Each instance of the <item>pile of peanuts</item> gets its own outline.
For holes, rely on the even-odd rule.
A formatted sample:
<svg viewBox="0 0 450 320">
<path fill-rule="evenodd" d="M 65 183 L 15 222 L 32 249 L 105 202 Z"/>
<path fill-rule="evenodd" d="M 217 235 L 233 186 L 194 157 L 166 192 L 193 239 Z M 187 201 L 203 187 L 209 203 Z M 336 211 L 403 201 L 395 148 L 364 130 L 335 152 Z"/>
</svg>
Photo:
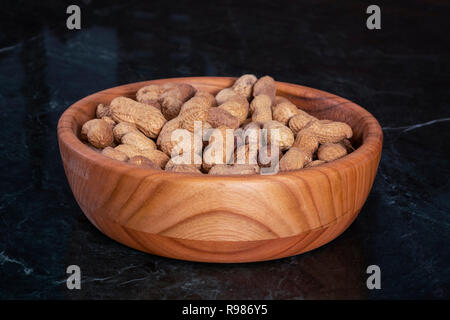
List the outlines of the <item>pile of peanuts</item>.
<svg viewBox="0 0 450 320">
<path fill-rule="evenodd" d="M 329 120 L 321 120 L 307 113 L 284 97 L 276 95 L 276 83 L 272 77 L 266 76 L 259 78 L 249 73 L 238 78 L 231 87 L 223 89 L 215 95 L 184 83 L 152 84 L 141 88 L 137 91 L 135 100 L 127 97 L 116 97 L 108 104 L 99 104 L 96 109 L 96 119 L 89 120 L 82 126 L 80 138 L 91 148 L 110 158 L 138 166 L 167 171 L 217 175 L 252 174 L 259 173 L 276 163 L 276 171 L 287 171 L 316 166 L 341 158 L 354 150 L 350 141 L 353 133 L 351 127 L 345 123 Z"/>
</svg>

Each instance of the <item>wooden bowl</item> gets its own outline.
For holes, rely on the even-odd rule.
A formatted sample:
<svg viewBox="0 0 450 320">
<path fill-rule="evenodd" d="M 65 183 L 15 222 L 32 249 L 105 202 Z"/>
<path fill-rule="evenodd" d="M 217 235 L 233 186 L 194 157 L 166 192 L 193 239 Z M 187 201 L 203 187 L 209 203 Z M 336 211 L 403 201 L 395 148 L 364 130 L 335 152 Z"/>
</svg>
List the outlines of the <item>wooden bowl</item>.
<svg viewBox="0 0 450 320">
<path fill-rule="evenodd" d="M 110 102 L 114 97 L 123 96 L 134 97 L 138 88 L 152 83 L 183 82 L 215 94 L 222 88 L 231 86 L 235 78 L 221 77 L 193 77 L 155 80 L 129 84 L 105 90 L 91 95 L 70 106 L 61 117 L 58 124 L 58 137 L 61 156 L 68 181 L 78 203 L 89 220 L 106 235 L 125 245 L 153 254 L 184 260 L 224 263 L 262 261 L 300 254 L 325 244 L 337 237 L 349 226 L 359 213 L 373 184 L 381 154 L 383 136 L 379 123 L 371 114 L 359 106 L 343 98 L 318 90 L 294 84 L 277 82 L 277 94 L 286 97 L 306 111 L 321 119 L 344 121 L 352 127 L 354 134 L 352 141 L 357 147 L 356 151 L 338 160 L 316 167 L 270 175 L 218 176 L 165 172 L 137 167 L 108 158 L 92 150 L 80 141 L 78 137 L 83 123 L 94 117 L 97 104 Z"/>
</svg>

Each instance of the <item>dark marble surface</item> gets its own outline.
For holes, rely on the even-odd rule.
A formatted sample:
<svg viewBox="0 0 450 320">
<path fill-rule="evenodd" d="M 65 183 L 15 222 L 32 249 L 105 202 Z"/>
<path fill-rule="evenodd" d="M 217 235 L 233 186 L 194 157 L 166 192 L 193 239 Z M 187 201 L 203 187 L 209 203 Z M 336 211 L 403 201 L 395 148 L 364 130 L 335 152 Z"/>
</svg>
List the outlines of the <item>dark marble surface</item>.
<svg viewBox="0 0 450 320">
<path fill-rule="evenodd" d="M 0 133 L 0 299 L 96 299 L 101 298 L 136 299 L 265 299 L 366 298 L 373 299 L 450 298 L 449 250 L 450 230 L 449 198 L 450 84 L 449 52 L 450 5 L 445 1 L 378 2 L 382 10 L 382 30 L 370 31 L 365 27 L 367 1 L 267 1 L 252 5 L 231 1 L 211 2 L 204 6 L 175 1 L 127 1 L 119 4 L 103 1 L 82 1 L 82 30 L 70 31 L 65 28 L 65 1 L 3 1 L 0 10 Z M 335 93 L 361 104 L 378 119 L 384 129 L 385 141 L 380 167 L 372 190 L 360 215 L 343 235 L 323 247 L 303 255 L 262 263 L 219 265 L 178 261 L 145 254 L 116 243 L 97 231 L 83 215 L 70 190 L 61 164 L 56 137 L 57 120 L 64 110 L 76 100 L 99 90 L 134 81 L 179 76 L 212 75 L 239 75 L 245 73 L 270 74 L 278 80 L 302 84 Z M 80 265 L 82 272 L 82 289 L 70 291 L 65 286 L 66 267 L 71 264 Z M 372 264 L 380 265 L 382 275 L 382 290 L 369 291 L 366 287 L 366 267 Z"/>
</svg>

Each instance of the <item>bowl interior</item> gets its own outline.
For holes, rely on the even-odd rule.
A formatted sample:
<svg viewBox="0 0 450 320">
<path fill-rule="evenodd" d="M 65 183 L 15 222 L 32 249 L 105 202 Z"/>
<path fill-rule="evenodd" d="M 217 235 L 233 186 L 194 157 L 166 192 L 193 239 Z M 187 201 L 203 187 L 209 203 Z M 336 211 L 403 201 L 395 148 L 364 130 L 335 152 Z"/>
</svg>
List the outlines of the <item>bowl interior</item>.
<svg viewBox="0 0 450 320">
<path fill-rule="evenodd" d="M 376 119 L 368 112 L 359 106 L 341 97 L 319 90 L 289 83 L 277 82 L 277 95 L 284 96 L 305 111 L 320 119 L 326 119 L 345 122 L 351 126 L 353 130 L 351 141 L 356 150 L 342 159 L 361 151 L 361 147 L 379 143 L 382 139 L 382 131 Z M 154 80 L 129 84 L 105 90 L 89 96 L 72 105 L 62 117 L 65 128 L 69 122 L 70 131 L 74 134 L 76 139 L 71 139 L 71 145 L 75 148 L 80 148 L 95 157 L 95 152 L 87 147 L 79 138 L 82 125 L 87 121 L 95 117 L 96 106 L 101 103 L 107 104 L 117 96 L 124 96 L 135 99 L 135 95 L 138 89 L 151 83 L 163 84 L 169 82 L 181 82 L 188 83 L 199 89 L 215 94 L 224 88 L 232 85 L 236 78 L 226 77 L 195 77 L 191 78 L 175 78 Z M 326 164 L 330 165 L 339 160 Z M 120 165 L 129 165 L 124 162 Z M 366 152 L 370 151 L 367 147 Z"/>
</svg>

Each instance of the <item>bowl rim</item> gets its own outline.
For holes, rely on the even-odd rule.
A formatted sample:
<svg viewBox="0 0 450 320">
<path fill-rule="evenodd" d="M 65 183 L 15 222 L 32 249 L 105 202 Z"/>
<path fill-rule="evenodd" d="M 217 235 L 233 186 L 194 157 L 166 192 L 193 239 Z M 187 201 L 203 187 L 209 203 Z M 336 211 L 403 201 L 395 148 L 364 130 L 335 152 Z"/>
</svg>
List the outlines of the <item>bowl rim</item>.
<svg viewBox="0 0 450 320">
<path fill-rule="evenodd" d="M 207 79 L 221 81 L 227 80 L 234 81 L 237 77 L 219 77 L 201 76 L 199 77 L 181 77 L 158 79 L 129 83 L 95 92 L 75 102 L 66 109 L 59 118 L 57 128 L 57 134 L 60 150 L 62 143 L 85 160 L 93 164 L 113 170 L 123 170 L 131 174 L 146 175 L 150 176 L 159 175 L 172 179 L 180 178 L 205 179 L 217 181 L 244 180 L 260 180 L 275 176 L 283 176 L 295 174 L 300 177 L 304 174 L 314 172 L 321 173 L 323 169 L 342 170 L 342 166 L 347 162 L 372 159 L 381 153 L 383 137 L 382 128 L 374 116 L 365 109 L 351 101 L 331 93 L 302 85 L 277 81 L 277 90 L 286 93 L 292 92 L 291 96 L 299 96 L 292 91 L 300 89 L 312 99 L 316 98 L 333 100 L 335 105 L 344 105 L 363 116 L 362 124 L 368 125 L 362 132 L 362 144 L 353 152 L 341 158 L 319 166 L 286 171 L 281 171 L 271 175 L 252 174 L 232 175 L 213 175 L 184 172 L 173 172 L 136 166 L 128 163 L 109 158 L 93 150 L 83 143 L 73 131 L 72 123 L 77 120 L 75 118 L 77 111 L 86 114 L 82 106 L 95 96 L 100 95 L 110 96 L 110 91 L 117 90 L 126 90 L 130 87 L 169 82 L 180 82 L 187 81 L 194 86 L 196 81 L 204 87 L 209 85 L 201 82 Z"/>
</svg>

